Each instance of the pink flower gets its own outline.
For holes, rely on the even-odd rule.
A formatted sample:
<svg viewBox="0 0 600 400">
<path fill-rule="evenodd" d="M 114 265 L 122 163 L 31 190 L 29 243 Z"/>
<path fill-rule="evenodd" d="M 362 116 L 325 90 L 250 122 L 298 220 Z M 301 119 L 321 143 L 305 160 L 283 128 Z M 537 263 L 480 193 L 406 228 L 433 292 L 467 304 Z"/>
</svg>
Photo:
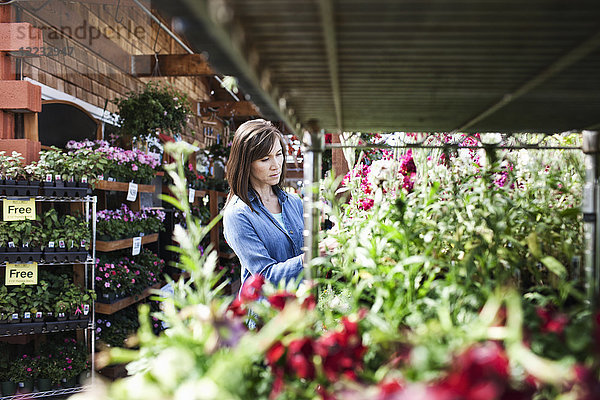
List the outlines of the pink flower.
<svg viewBox="0 0 600 400">
<path fill-rule="evenodd" d="M 132 164 L 132 169 L 133 171 L 137 171 L 138 170 L 138 166 L 136 164 Z"/>
</svg>

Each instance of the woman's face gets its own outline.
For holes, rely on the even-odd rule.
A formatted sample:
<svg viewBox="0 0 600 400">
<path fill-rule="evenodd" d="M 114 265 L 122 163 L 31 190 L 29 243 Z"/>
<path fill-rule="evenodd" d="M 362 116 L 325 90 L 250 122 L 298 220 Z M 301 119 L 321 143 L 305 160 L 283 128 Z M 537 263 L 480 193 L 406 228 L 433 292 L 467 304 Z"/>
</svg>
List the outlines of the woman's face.
<svg viewBox="0 0 600 400">
<path fill-rule="evenodd" d="M 279 182 L 284 158 L 281 144 L 279 140 L 275 140 L 274 145 L 269 154 L 262 158 L 253 161 L 250 166 L 250 182 L 254 188 L 258 188 L 262 186 L 270 186 L 277 185 Z"/>
</svg>

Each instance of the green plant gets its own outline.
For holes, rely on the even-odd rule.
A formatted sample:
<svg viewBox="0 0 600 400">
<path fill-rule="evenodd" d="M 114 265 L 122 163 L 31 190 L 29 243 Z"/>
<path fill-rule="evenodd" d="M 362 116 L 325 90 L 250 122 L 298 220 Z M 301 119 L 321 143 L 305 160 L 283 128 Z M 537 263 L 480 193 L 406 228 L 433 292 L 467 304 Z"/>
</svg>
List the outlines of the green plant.
<svg viewBox="0 0 600 400">
<path fill-rule="evenodd" d="M 128 97 L 115 100 L 118 110 L 119 121 L 121 125 L 121 134 L 130 136 L 135 140 L 147 140 L 156 136 L 160 132 L 176 134 L 181 133 L 184 129 L 191 111 L 187 96 L 170 86 L 149 82 L 142 92 L 129 92 Z"/>
</svg>

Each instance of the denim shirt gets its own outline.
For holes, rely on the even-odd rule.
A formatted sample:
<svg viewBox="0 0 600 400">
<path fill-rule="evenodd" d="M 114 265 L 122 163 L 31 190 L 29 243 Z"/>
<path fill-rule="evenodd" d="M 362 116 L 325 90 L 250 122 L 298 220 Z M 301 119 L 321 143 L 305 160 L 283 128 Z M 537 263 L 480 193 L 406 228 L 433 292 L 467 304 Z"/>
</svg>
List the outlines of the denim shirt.
<svg viewBox="0 0 600 400">
<path fill-rule="evenodd" d="M 277 187 L 274 187 L 282 209 L 282 216 L 285 228 L 281 226 L 273 216 L 264 206 L 256 194 L 250 189 L 249 199 L 254 211 L 240 199 L 236 195 L 231 199 L 224 211 L 223 217 L 224 235 L 227 242 L 239 258 L 241 265 L 241 287 L 250 276 L 260 274 L 267 280 L 276 285 L 282 280 L 286 282 L 297 278 L 303 270 L 302 258 L 303 236 L 304 225 L 302 200 L 297 196 L 288 194 Z"/>
</svg>

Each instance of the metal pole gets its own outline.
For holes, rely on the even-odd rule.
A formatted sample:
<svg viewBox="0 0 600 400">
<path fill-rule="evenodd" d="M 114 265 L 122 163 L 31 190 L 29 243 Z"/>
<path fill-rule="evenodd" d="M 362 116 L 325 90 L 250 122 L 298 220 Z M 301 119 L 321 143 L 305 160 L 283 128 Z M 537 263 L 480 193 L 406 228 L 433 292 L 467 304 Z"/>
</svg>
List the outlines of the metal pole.
<svg viewBox="0 0 600 400">
<path fill-rule="evenodd" d="M 320 211 L 317 205 L 319 200 L 319 192 L 321 173 L 321 166 L 322 154 L 324 147 L 324 133 L 319 129 L 317 121 L 313 120 L 308 123 L 309 130 L 304 132 L 303 136 L 304 172 L 304 196 L 303 200 L 304 210 L 304 264 L 305 270 L 304 277 L 309 280 L 315 277 L 310 268 L 310 264 L 311 260 L 319 255 L 319 249 Z"/>
<path fill-rule="evenodd" d="M 597 301 L 600 286 L 599 281 L 600 274 L 598 270 L 600 266 L 600 246 L 598 233 L 600 228 L 599 224 L 600 220 L 597 216 L 600 206 L 599 164 L 598 160 L 600 148 L 600 136 L 598 131 L 583 131 L 583 143 L 582 148 L 585 155 L 586 180 L 583 191 L 583 200 L 582 209 L 584 221 L 584 238 L 585 242 L 584 259 L 584 266 L 585 286 L 589 303 L 594 310 L 598 302 Z"/>
</svg>

